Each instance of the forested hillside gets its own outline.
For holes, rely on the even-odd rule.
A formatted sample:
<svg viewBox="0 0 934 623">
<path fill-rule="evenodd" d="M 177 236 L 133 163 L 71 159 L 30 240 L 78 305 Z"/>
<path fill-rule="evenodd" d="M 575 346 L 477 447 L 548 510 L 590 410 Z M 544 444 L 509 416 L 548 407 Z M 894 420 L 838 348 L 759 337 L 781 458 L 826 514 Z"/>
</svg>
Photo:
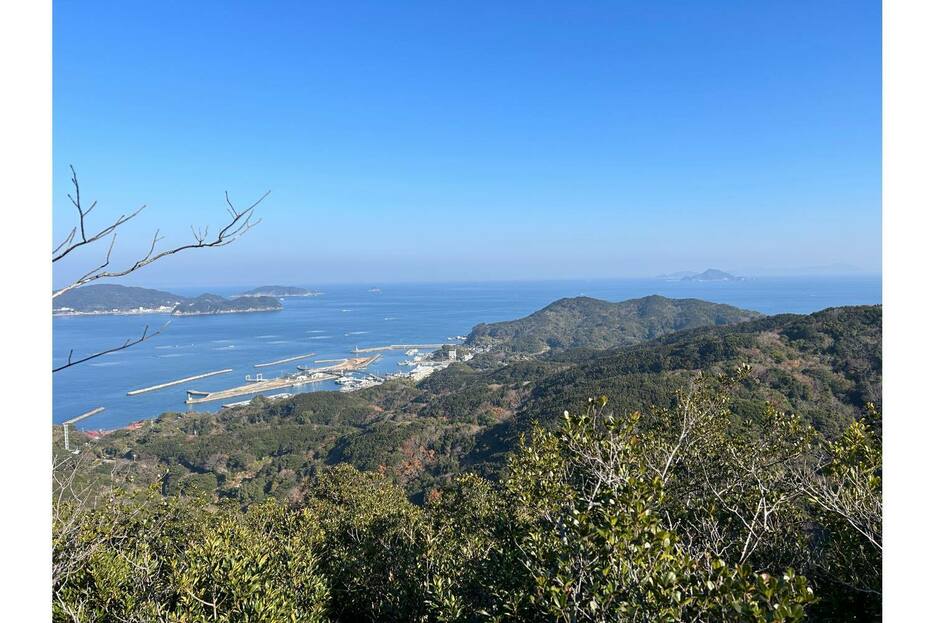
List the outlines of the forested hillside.
<svg viewBox="0 0 934 623">
<path fill-rule="evenodd" d="M 114 284 L 95 284 L 68 290 L 54 300 L 54 310 L 69 310 L 86 313 L 107 312 L 118 310 L 173 308 L 178 304 L 186 300 L 185 297 L 166 292 L 146 288 L 125 286 Z"/>
<path fill-rule="evenodd" d="M 799 418 L 762 404 L 759 418 L 737 422 L 732 393 L 751 370 L 743 365 L 728 375 L 704 375 L 674 394 L 672 408 L 656 410 L 650 417 L 611 409 L 607 397 L 592 398 L 581 410 L 563 414 L 553 431 L 533 425 L 507 457 L 502 476 L 492 481 L 466 474 L 430 491 L 421 504 L 414 504 L 383 470 L 362 472 L 346 464 L 321 468 L 288 500 L 252 504 L 247 508 L 191 490 L 181 496 L 117 487 L 88 497 L 76 469 L 58 469 L 53 524 L 53 604 L 55 620 L 394 621 L 710 621 L 878 620 L 881 608 L 881 420 L 872 406 L 835 441 L 826 441 Z M 372 415 L 345 404 L 347 418 Z M 312 420 L 324 413 L 304 412 Z"/>
<path fill-rule="evenodd" d="M 59 429 L 55 430 L 56 538 L 58 621 L 80 607 L 88 620 L 110 620 L 142 607 L 143 620 L 171 617 L 202 619 L 218 605 L 237 620 L 392 620 L 396 621 L 555 620 L 573 611 L 579 620 L 709 620 L 768 621 L 875 619 L 881 610 L 881 306 L 836 308 L 805 316 L 785 315 L 681 331 L 627 347 L 557 349 L 533 357 L 494 350 L 436 372 L 417 385 L 401 379 L 355 393 L 315 392 L 273 402 L 257 397 L 247 406 L 210 413 L 170 413 L 94 440 L 73 432 L 78 455 L 63 452 Z"/>
<path fill-rule="evenodd" d="M 872 402 L 881 407 L 881 307 L 835 308 L 807 316 L 787 315 L 765 318 L 730 326 L 699 329 L 673 334 L 639 345 L 606 351 L 571 350 L 544 358 L 501 364 L 492 354 L 450 366 L 416 385 L 400 380 L 355 393 L 314 392 L 271 403 L 259 397 L 248 406 L 211 413 L 165 414 L 132 430 L 115 431 L 84 447 L 85 476 L 104 485 L 115 475 L 132 488 L 157 483 L 164 494 L 206 492 L 247 505 L 268 497 L 291 499 L 302 496 L 309 478 L 324 466 L 345 461 L 361 469 L 383 471 L 417 499 L 466 470 L 494 477 L 504 465 L 504 455 L 536 421 L 550 428 L 565 410 L 579 409 L 593 395 L 607 395 L 615 409 L 647 412 L 672 406 L 676 391 L 689 384 L 698 371 L 726 372 L 738 365 L 749 365 L 750 375 L 733 390 L 731 408 L 738 420 L 760 417 L 766 400 L 780 410 L 796 413 L 828 438 L 834 438 Z"/>
<path fill-rule="evenodd" d="M 479 325 L 472 330 L 466 342 L 468 346 L 479 346 L 511 352 L 534 353 L 583 347 L 594 349 L 604 349 L 635 344 L 677 331 L 705 326 L 731 324 L 759 317 L 759 313 L 730 306 L 693 299 L 672 299 L 656 295 L 615 303 L 584 297 L 561 299 L 522 319 L 496 323 Z"/>
</svg>

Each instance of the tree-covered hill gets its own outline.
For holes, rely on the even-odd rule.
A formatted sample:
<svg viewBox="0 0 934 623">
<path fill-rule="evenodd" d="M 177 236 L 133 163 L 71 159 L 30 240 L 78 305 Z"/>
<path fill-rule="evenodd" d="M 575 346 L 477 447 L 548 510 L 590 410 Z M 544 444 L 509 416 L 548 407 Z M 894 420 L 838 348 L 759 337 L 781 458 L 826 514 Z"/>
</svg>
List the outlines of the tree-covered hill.
<svg viewBox="0 0 934 623">
<path fill-rule="evenodd" d="M 764 399 L 779 409 L 799 414 L 825 437 L 834 438 L 872 402 L 881 406 L 881 307 L 835 308 L 807 316 L 789 315 L 761 318 L 740 324 L 682 331 L 643 344 L 603 351 L 576 349 L 537 359 L 502 364 L 487 356 L 449 366 L 416 385 L 399 380 L 355 393 L 314 392 L 271 403 L 259 397 L 248 406 L 211 413 L 166 414 L 133 430 L 115 431 L 86 446 L 89 477 L 109 479 L 113 469 L 132 477 L 132 487 L 158 482 L 165 493 L 201 491 L 246 504 L 268 497 L 285 499 L 302 494 L 306 479 L 324 466 L 345 461 L 363 469 L 380 469 L 417 497 L 463 471 L 472 470 L 491 476 L 501 470 L 504 456 L 536 421 L 550 428 L 566 409 L 580 408 L 590 396 L 606 394 L 616 408 L 646 412 L 670 406 L 676 391 L 689 383 L 698 370 L 726 371 L 738 365 L 749 365 L 750 375 L 734 390 L 732 408 L 739 418 L 760 416 Z"/>
<path fill-rule="evenodd" d="M 97 313 L 110 312 L 115 310 L 124 311 L 141 308 L 148 309 L 166 308 L 170 310 L 185 300 L 185 297 L 162 291 L 137 287 L 131 287 L 114 284 L 95 284 L 73 289 L 64 293 L 55 299 L 53 309 L 57 311 L 71 311 L 85 313 Z"/>
<path fill-rule="evenodd" d="M 467 345 L 524 353 L 536 353 L 574 348 L 604 349 L 635 344 L 677 331 L 704 326 L 733 324 L 761 316 L 758 312 L 694 299 L 672 299 L 655 295 L 616 303 L 585 297 L 561 299 L 524 318 L 511 321 L 479 325 L 472 330 L 467 340 Z"/>
<path fill-rule="evenodd" d="M 752 374 L 742 393 L 766 398 L 781 408 L 801 414 L 820 430 L 832 435 L 838 433 L 869 402 L 881 405 L 881 306 L 831 308 L 811 315 L 780 315 L 724 327 L 711 327 L 675 333 L 644 344 L 601 352 L 574 351 L 550 358 L 563 369 L 538 381 L 520 416 L 526 419 L 546 419 L 569 401 L 573 402 L 595 390 L 612 395 L 632 408 L 645 409 L 665 403 L 671 387 L 683 383 L 690 373 L 700 370 L 723 370 L 742 363 L 752 366 Z"/>
<path fill-rule="evenodd" d="M 282 309 L 282 304 L 277 298 L 266 296 L 243 296 L 230 299 L 210 294 L 204 294 L 196 298 L 185 300 L 177 305 L 173 311 L 173 315 L 198 315 L 266 311 L 277 311 Z"/>
</svg>

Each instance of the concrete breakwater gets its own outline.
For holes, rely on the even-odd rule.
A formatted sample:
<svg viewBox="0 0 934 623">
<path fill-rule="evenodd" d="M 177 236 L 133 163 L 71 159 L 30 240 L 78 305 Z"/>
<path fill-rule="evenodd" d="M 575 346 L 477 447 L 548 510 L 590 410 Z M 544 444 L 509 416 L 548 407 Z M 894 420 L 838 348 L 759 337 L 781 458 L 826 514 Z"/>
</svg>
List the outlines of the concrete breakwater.
<svg viewBox="0 0 934 623">
<path fill-rule="evenodd" d="M 154 391 L 184 383 L 200 379 L 227 373 L 232 372 L 233 368 L 226 368 L 228 369 L 219 370 L 196 375 L 143 388 L 129 391 L 127 393 L 128 396 L 133 396 Z"/>
</svg>

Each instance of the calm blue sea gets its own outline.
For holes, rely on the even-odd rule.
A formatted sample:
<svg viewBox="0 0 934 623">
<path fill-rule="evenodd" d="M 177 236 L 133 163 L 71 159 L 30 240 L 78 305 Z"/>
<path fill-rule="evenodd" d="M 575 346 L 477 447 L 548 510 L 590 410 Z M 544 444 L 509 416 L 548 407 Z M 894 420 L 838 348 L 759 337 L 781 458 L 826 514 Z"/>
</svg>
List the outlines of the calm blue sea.
<svg viewBox="0 0 934 623">
<path fill-rule="evenodd" d="M 237 314 L 172 318 L 166 315 L 71 317 L 53 318 L 53 356 L 55 364 L 64 363 L 71 348 L 76 356 L 108 348 L 139 335 L 147 323 L 152 330 L 171 320 L 162 334 L 142 344 L 53 374 L 53 420 L 56 424 L 101 405 L 106 410 L 80 423 L 79 429 L 113 429 L 169 411 L 185 411 L 185 389 L 218 390 L 242 384 L 245 375 L 261 371 L 267 379 L 293 370 L 296 364 L 315 365 L 313 360 L 349 357 L 354 346 L 362 347 L 395 343 L 437 343 L 468 332 L 477 323 L 514 319 L 530 313 L 559 298 L 583 295 L 615 301 L 655 294 L 678 298 L 699 298 L 767 313 L 808 313 L 832 306 L 881 303 L 881 277 L 849 277 L 845 278 L 765 278 L 734 282 L 697 283 L 646 279 L 392 285 L 379 285 L 380 293 L 369 292 L 371 286 L 357 285 L 314 287 L 324 293 L 317 297 L 284 299 L 281 312 Z M 230 373 L 133 397 L 126 396 L 127 391 L 223 368 L 234 368 Z M 371 370 L 375 372 L 397 371 L 404 354 L 390 350 Z M 256 370 L 254 364 L 314 352 L 315 358 Z M 333 382 L 279 391 L 334 390 Z M 182 295 L 196 295 L 206 290 L 174 289 Z M 220 402 L 197 406 L 202 410 L 218 410 Z M 236 290 L 208 288 L 213 293 L 233 295 Z"/>
</svg>

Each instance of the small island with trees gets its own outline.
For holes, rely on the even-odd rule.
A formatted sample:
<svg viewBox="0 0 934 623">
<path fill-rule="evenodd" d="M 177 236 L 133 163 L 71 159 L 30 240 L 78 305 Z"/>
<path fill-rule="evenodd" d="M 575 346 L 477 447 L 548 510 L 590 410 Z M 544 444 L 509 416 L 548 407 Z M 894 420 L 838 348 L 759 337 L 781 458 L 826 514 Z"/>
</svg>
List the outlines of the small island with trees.
<svg viewBox="0 0 934 623">
<path fill-rule="evenodd" d="M 272 285 L 274 286 L 263 286 L 252 289 L 239 295 L 241 297 L 275 297 L 279 298 L 294 297 L 307 297 L 318 296 L 322 293 L 320 292 L 298 287 Z"/>
</svg>

